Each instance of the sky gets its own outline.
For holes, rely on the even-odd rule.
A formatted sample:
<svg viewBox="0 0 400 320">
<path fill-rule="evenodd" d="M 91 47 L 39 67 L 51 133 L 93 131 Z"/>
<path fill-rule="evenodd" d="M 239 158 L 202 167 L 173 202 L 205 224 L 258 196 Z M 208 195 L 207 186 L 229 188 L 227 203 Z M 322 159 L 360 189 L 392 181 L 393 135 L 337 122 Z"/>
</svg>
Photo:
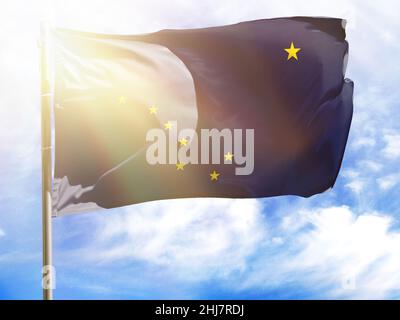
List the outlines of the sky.
<svg viewBox="0 0 400 320">
<path fill-rule="evenodd" d="M 39 60 L 37 43 L 40 21 L 46 19 L 56 26 L 102 33 L 135 34 L 169 28 L 186 28 L 214 26 L 255 19 L 303 15 L 347 18 L 347 37 L 350 47 L 347 77 L 355 82 L 353 121 L 342 167 L 334 188 L 327 192 L 306 199 L 292 196 L 260 199 L 231 200 L 225 199 L 192 199 L 161 201 L 53 219 L 53 246 L 57 280 L 55 299 L 400 299 L 400 107 L 400 72 L 399 55 L 400 5 L 398 1 L 261 1 L 257 0 L 195 1 L 182 0 L 110 1 L 15 1 L 2 2 L 0 15 L 0 154 L 0 299 L 41 299 L 41 202 Z"/>
</svg>

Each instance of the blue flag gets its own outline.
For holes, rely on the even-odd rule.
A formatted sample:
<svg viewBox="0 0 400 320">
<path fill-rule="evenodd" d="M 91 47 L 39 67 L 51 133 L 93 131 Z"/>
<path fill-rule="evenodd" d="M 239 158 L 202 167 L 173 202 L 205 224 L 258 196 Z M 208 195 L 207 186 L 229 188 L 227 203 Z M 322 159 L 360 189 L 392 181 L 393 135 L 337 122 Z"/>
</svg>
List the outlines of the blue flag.
<svg viewBox="0 0 400 320">
<path fill-rule="evenodd" d="M 54 215 L 100 208 L 111 208 L 153 200 L 198 197 L 252 198 L 285 195 L 311 196 L 333 187 L 341 165 L 352 117 L 353 82 L 345 78 L 348 48 L 345 38 L 345 23 L 342 19 L 295 17 L 245 22 L 228 26 L 181 30 L 163 30 L 155 33 L 139 35 L 105 35 L 58 29 L 54 30 L 55 52 L 55 162 L 53 199 Z"/>
</svg>

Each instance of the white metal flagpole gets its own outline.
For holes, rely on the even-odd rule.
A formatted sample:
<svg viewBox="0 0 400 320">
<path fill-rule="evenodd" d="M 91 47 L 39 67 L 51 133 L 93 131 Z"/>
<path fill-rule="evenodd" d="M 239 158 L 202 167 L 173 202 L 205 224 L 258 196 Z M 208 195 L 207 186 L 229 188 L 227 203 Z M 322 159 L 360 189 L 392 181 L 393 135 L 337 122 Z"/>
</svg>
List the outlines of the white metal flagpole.
<svg viewBox="0 0 400 320">
<path fill-rule="evenodd" d="M 52 160 L 51 137 L 51 105 L 50 78 L 48 58 L 49 41 L 49 25 L 45 22 L 41 22 L 41 29 L 40 47 L 41 73 L 41 145 L 42 167 L 42 223 L 43 245 L 43 261 L 42 278 L 43 300 L 52 300 L 53 296 L 54 276 L 54 269 L 52 263 L 52 218 L 51 214 L 52 210 L 51 199 L 52 177 Z"/>
</svg>

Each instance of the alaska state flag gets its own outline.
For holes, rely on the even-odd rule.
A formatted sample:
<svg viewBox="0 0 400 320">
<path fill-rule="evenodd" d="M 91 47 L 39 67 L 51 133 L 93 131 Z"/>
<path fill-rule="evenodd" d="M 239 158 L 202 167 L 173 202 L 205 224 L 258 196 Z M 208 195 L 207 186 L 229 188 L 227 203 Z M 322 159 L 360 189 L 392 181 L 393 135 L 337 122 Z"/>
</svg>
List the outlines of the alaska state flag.
<svg viewBox="0 0 400 320">
<path fill-rule="evenodd" d="M 54 29 L 54 93 L 55 161 L 53 185 L 53 215 L 103 208 L 111 208 L 153 200 L 199 197 L 251 198 L 285 195 L 311 196 L 333 187 L 342 162 L 352 117 L 353 83 L 344 77 L 349 49 L 345 37 L 345 20 L 331 18 L 294 17 L 244 22 L 232 25 L 199 29 L 167 30 L 141 35 L 106 35 L 58 29 Z M 201 133 L 206 130 L 224 134 L 218 139 Z M 152 151 L 157 161 L 149 161 L 148 156 Z"/>
</svg>

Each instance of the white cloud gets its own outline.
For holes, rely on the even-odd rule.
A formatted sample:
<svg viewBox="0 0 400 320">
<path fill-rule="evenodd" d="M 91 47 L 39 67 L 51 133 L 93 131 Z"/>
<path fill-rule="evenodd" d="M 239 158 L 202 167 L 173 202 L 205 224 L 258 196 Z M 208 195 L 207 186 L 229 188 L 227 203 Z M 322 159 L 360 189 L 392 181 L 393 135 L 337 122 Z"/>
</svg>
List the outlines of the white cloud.
<svg viewBox="0 0 400 320">
<path fill-rule="evenodd" d="M 378 179 L 377 180 L 379 187 L 383 190 L 388 190 L 392 188 L 397 185 L 400 181 L 400 175 L 398 174 L 394 174 L 386 176 L 385 176 Z"/>
<path fill-rule="evenodd" d="M 4 229 L 3 231 L 0 227 L 0 238 L 5 236 L 5 234 Z"/>
<path fill-rule="evenodd" d="M 375 139 L 368 137 L 360 137 L 360 138 L 354 141 L 352 146 L 354 149 L 358 149 L 364 147 L 374 147 L 376 143 Z"/>
<path fill-rule="evenodd" d="M 352 190 L 354 193 L 359 194 L 364 189 L 365 185 L 365 181 L 364 181 L 360 179 L 355 179 L 345 185 L 344 186 Z"/>
<path fill-rule="evenodd" d="M 352 169 L 343 169 L 341 172 L 341 174 L 342 176 L 347 178 L 352 179 L 359 177 L 360 173 L 356 170 Z"/>
<path fill-rule="evenodd" d="M 291 283 L 306 287 L 308 291 L 323 292 L 322 296 L 334 298 L 383 298 L 395 292 L 400 292 L 400 251 L 400 232 L 391 230 L 393 222 L 391 217 L 374 213 L 368 213 L 357 215 L 346 206 L 302 211 L 284 218 L 281 227 L 281 237 L 286 240 L 279 250 L 275 248 L 266 250 L 263 256 L 258 262 L 254 272 L 243 282 L 243 288 L 284 286 Z M 288 228 L 288 221 L 293 221 L 295 229 Z M 344 285 L 350 280 L 352 286 Z M 262 272 L 260 266 L 265 266 Z"/>
<path fill-rule="evenodd" d="M 364 168 L 368 170 L 372 170 L 373 172 L 377 172 L 381 170 L 382 168 L 382 164 L 375 161 L 369 160 L 362 160 L 361 162 L 360 160 L 360 165 L 364 167 Z"/>
<path fill-rule="evenodd" d="M 161 201 L 127 208 L 120 213 L 100 217 L 94 243 L 96 247 L 90 248 L 86 254 L 89 259 L 99 262 L 110 262 L 123 259 L 131 259 L 145 261 L 168 268 L 180 269 L 181 274 L 187 271 L 198 275 L 216 272 L 223 274 L 227 274 L 235 270 L 243 270 L 246 266 L 246 258 L 253 253 L 266 236 L 266 229 L 261 213 L 260 202 L 253 200 L 203 199 L 193 200 Z"/>
<path fill-rule="evenodd" d="M 386 146 L 383 150 L 384 155 L 388 158 L 390 159 L 394 159 L 400 157 L 400 135 L 398 134 L 388 134 L 384 136 L 384 141 L 386 142 Z"/>
<path fill-rule="evenodd" d="M 157 202 L 127 209 L 122 213 L 103 215 L 96 223 L 92 244 L 77 253 L 76 259 L 89 261 L 103 267 L 114 266 L 117 261 L 134 263 L 145 262 L 146 269 L 154 267 L 171 280 L 171 276 L 186 283 L 198 283 L 213 279 L 216 285 L 240 292 L 295 286 L 304 288 L 306 294 L 322 298 L 382 298 L 393 297 L 400 289 L 400 231 L 392 229 L 393 219 L 389 216 L 370 211 L 359 215 L 346 206 L 311 209 L 298 209 L 294 205 L 273 226 L 268 215 L 262 215 L 261 202 L 254 200 L 242 200 L 203 199 L 196 201 L 182 200 Z"/>
</svg>

